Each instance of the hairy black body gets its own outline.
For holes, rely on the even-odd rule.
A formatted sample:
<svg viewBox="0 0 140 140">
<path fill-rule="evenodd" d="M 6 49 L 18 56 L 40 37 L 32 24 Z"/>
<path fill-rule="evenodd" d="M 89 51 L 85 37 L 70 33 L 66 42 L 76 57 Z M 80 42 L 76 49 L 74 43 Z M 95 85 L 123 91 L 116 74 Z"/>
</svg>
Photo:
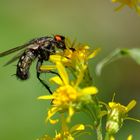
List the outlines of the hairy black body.
<svg viewBox="0 0 140 140">
<path fill-rule="evenodd" d="M 30 66 L 37 56 L 34 50 L 28 49 L 30 50 L 28 50 L 22 54 L 22 55 L 19 60 L 17 64 L 17 67 L 16 76 L 22 80 L 25 80 L 29 78 L 29 70 Z"/>
<path fill-rule="evenodd" d="M 20 52 L 17 56 L 15 56 L 9 61 L 4 65 L 7 65 L 13 62 L 18 59 L 19 59 L 18 63 L 17 64 L 17 68 L 16 75 L 19 79 L 24 80 L 28 79 L 29 77 L 29 70 L 32 63 L 35 59 L 37 59 L 37 63 L 36 67 L 37 73 L 37 77 L 42 84 L 47 88 L 50 93 L 52 93 L 48 85 L 44 83 L 42 79 L 40 79 L 40 73 L 42 72 L 40 69 L 41 64 L 42 66 L 43 61 L 48 61 L 49 57 L 51 54 L 55 54 L 56 50 L 56 48 L 64 50 L 66 48 L 65 45 L 65 38 L 64 36 L 56 35 L 53 37 L 43 37 L 35 39 L 34 39 L 23 45 L 9 50 L 4 52 L 0 53 L 0 57 L 2 57 L 12 53 L 18 51 L 22 49 L 24 49 L 24 50 Z M 58 73 L 52 72 L 53 74 L 57 74 Z M 49 72 L 51 72 L 50 70 Z"/>
</svg>

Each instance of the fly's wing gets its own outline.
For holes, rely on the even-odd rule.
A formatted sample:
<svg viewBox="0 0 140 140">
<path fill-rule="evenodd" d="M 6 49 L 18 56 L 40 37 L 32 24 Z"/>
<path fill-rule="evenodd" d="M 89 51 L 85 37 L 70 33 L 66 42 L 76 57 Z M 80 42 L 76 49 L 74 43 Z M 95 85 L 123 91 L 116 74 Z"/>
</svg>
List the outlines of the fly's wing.
<svg viewBox="0 0 140 140">
<path fill-rule="evenodd" d="M 15 56 L 6 63 L 3 65 L 6 66 L 12 63 L 18 59 L 19 59 L 19 57 L 24 53 L 24 49 L 23 51 L 21 51 Z"/>
<path fill-rule="evenodd" d="M 0 53 L 0 57 L 2 57 L 10 54 L 25 48 L 34 48 L 38 47 L 37 43 L 36 45 L 35 42 L 37 39 L 36 38 L 29 41 L 29 42 L 25 44 L 11 49 L 4 52 L 2 52 Z"/>
<path fill-rule="evenodd" d="M 5 66 L 10 64 L 17 60 L 23 53 L 26 49 L 31 48 L 35 48 L 39 46 L 33 42 L 36 40 L 34 39 L 25 44 L 11 49 L 4 52 L 0 53 L 0 57 L 3 57 L 10 54 L 20 50 L 23 50 L 21 51 L 15 56 L 5 64 L 3 65 Z"/>
<path fill-rule="evenodd" d="M 25 44 L 21 46 L 16 47 L 1 53 L 0 52 L 0 57 L 2 57 L 10 54 L 25 48 L 31 46 L 29 45 L 33 45 L 30 43 L 26 43 L 28 44 Z"/>
</svg>

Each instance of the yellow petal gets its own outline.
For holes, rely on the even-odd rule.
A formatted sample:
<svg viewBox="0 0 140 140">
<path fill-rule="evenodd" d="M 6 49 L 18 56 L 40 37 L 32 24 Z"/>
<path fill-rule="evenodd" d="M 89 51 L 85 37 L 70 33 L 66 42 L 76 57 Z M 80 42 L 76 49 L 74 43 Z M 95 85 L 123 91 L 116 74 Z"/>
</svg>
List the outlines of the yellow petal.
<svg viewBox="0 0 140 140">
<path fill-rule="evenodd" d="M 40 70 L 43 71 L 47 71 L 56 69 L 56 66 L 54 65 L 44 65 L 40 67 Z"/>
<path fill-rule="evenodd" d="M 59 55 L 50 55 L 49 60 L 53 62 L 56 62 L 61 60 L 61 56 Z"/>
<path fill-rule="evenodd" d="M 121 5 L 116 8 L 115 7 L 115 11 L 119 11 L 123 9 L 122 8 L 126 5 L 123 3 L 121 4 L 119 4 Z"/>
<path fill-rule="evenodd" d="M 73 107 L 70 106 L 69 109 L 69 114 L 71 117 L 74 113 L 74 111 Z"/>
<path fill-rule="evenodd" d="M 87 67 L 86 65 L 82 67 L 84 68 L 82 69 L 81 69 L 78 76 L 77 77 L 76 84 L 75 82 L 75 87 L 76 87 L 80 84 L 83 79 L 85 71 Z"/>
<path fill-rule="evenodd" d="M 82 124 L 78 124 L 74 126 L 70 129 L 71 134 L 72 133 L 76 131 L 80 131 L 85 130 L 85 126 Z"/>
<path fill-rule="evenodd" d="M 71 120 L 72 115 L 73 117 L 74 111 L 74 110 L 72 106 L 70 106 L 68 112 L 67 122 L 70 122 Z"/>
<path fill-rule="evenodd" d="M 102 112 L 101 110 L 98 116 L 100 118 L 101 118 L 106 115 L 107 115 L 107 111 L 103 110 Z"/>
<path fill-rule="evenodd" d="M 47 116 L 46 121 L 50 120 L 51 117 L 61 109 L 57 107 L 52 107 L 54 108 L 51 108 L 48 112 Z"/>
<path fill-rule="evenodd" d="M 114 102 L 109 102 L 108 104 L 110 108 L 112 108 L 117 104 Z"/>
<path fill-rule="evenodd" d="M 59 85 L 63 85 L 63 83 L 60 77 L 58 76 L 56 76 L 51 78 L 50 77 L 49 81 L 55 83 Z"/>
<path fill-rule="evenodd" d="M 89 87 L 83 88 L 81 92 L 82 92 L 82 94 L 86 95 L 93 94 L 97 94 L 98 90 L 96 87 L 90 86 L 92 87 Z"/>
<path fill-rule="evenodd" d="M 75 140 L 75 138 L 70 135 L 67 137 L 67 140 Z"/>
<path fill-rule="evenodd" d="M 54 96 L 52 95 L 43 95 L 45 96 L 40 96 L 36 99 L 43 99 L 47 100 L 54 99 Z"/>
<path fill-rule="evenodd" d="M 53 138 L 49 137 L 51 136 L 46 135 L 41 138 L 37 139 L 38 140 L 53 140 Z"/>
<path fill-rule="evenodd" d="M 112 135 L 109 140 L 115 140 L 115 139 Z"/>
<path fill-rule="evenodd" d="M 82 49 L 89 50 L 90 47 L 86 45 L 82 47 L 84 48 Z"/>
<path fill-rule="evenodd" d="M 135 104 L 136 106 L 136 102 L 137 101 L 133 100 L 127 105 L 127 112 L 130 111 L 133 107 L 134 109 Z"/>
<path fill-rule="evenodd" d="M 55 138 L 52 139 L 54 140 L 62 140 L 62 138 L 61 133 L 56 133 Z"/>
<path fill-rule="evenodd" d="M 54 120 L 53 119 L 49 119 L 49 121 L 51 124 L 55 124 L 58 123 L 59 120 L 58 119 Z"/>
<path fill-rule="evenodd" d="M 69 84 L 68 74 L 67 73 L 64 66 L 63 67 L 62 63 L 58 62 L 57 61 L 56 66 L 60 75 L 62 79 L 64 84 L 66 85 Z"/>
<path fill-rule="evenodd" d="M 88 59 L 90 59 L 96 56 L 101 49 L 99 48 L 95 50 L 88 56 Z"/>
<path fill-rule="evenodd" d="M 132 134 L 131 136 L 130 134 L 127 139 L 128 140 L 132 140 L 133 138 Z"/>
<path fill-rule="evenodd" d="M 69 129 L 67 125 L 66 119 L 63 113 L 61 115 L 61 119 L 62 123 L 61 121 L 62 126 L 61 127 L 63 132 L 68 132 L 69 130 Z"/>
<path fill-rule="evenodd" d="M 136 11 L 140 16 L 140 6 L 138 4 L 136 7 Z"/>
<path fill-rule="evenodd" d="M 60 62 L 65 63 L 69 61 L 66 57 L 62 57 L 61 55 L 50 55 L 50 56 L 49 60 L 55 63 L 58 62 Z"/>
</svg>

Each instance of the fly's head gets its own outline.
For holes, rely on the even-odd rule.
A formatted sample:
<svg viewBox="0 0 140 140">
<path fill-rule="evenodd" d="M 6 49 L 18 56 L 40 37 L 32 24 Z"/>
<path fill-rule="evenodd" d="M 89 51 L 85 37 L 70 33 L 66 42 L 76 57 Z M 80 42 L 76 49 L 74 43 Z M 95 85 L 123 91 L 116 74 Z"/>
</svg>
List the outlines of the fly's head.
<svg viewBox="0 0 140 140">
<path fill-rule="evenodd" d="M 60 35 L 55 35 L 54 38 L 56 45 L 56 46 L 58 49 L 62 49 L 62 50 L 66 49 L 65 42 L 65 37 Z"/>
</svg>

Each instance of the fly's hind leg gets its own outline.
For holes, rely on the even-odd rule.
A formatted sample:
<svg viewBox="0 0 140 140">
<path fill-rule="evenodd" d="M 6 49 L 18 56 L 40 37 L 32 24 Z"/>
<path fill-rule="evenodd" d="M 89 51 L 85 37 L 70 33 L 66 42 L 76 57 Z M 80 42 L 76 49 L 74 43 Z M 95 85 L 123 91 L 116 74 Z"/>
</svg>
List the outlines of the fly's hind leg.
<svg viewBox="0 0 140 140">
<path fill-rule="evenodd" d="M 40 73 L 41 75 L 42 71 L 40 71 L 40 68 L 43 62 L 43 60 L 38 60 L 36 67 L 37 71 L 37 77 L 39 81 L 40 81 L 43 86 L 45 86 L 45 88 L 50 92 L 48 93 L 52 94 L 52 92 L 49 86 L 40 78 Z"/>
</svg>

